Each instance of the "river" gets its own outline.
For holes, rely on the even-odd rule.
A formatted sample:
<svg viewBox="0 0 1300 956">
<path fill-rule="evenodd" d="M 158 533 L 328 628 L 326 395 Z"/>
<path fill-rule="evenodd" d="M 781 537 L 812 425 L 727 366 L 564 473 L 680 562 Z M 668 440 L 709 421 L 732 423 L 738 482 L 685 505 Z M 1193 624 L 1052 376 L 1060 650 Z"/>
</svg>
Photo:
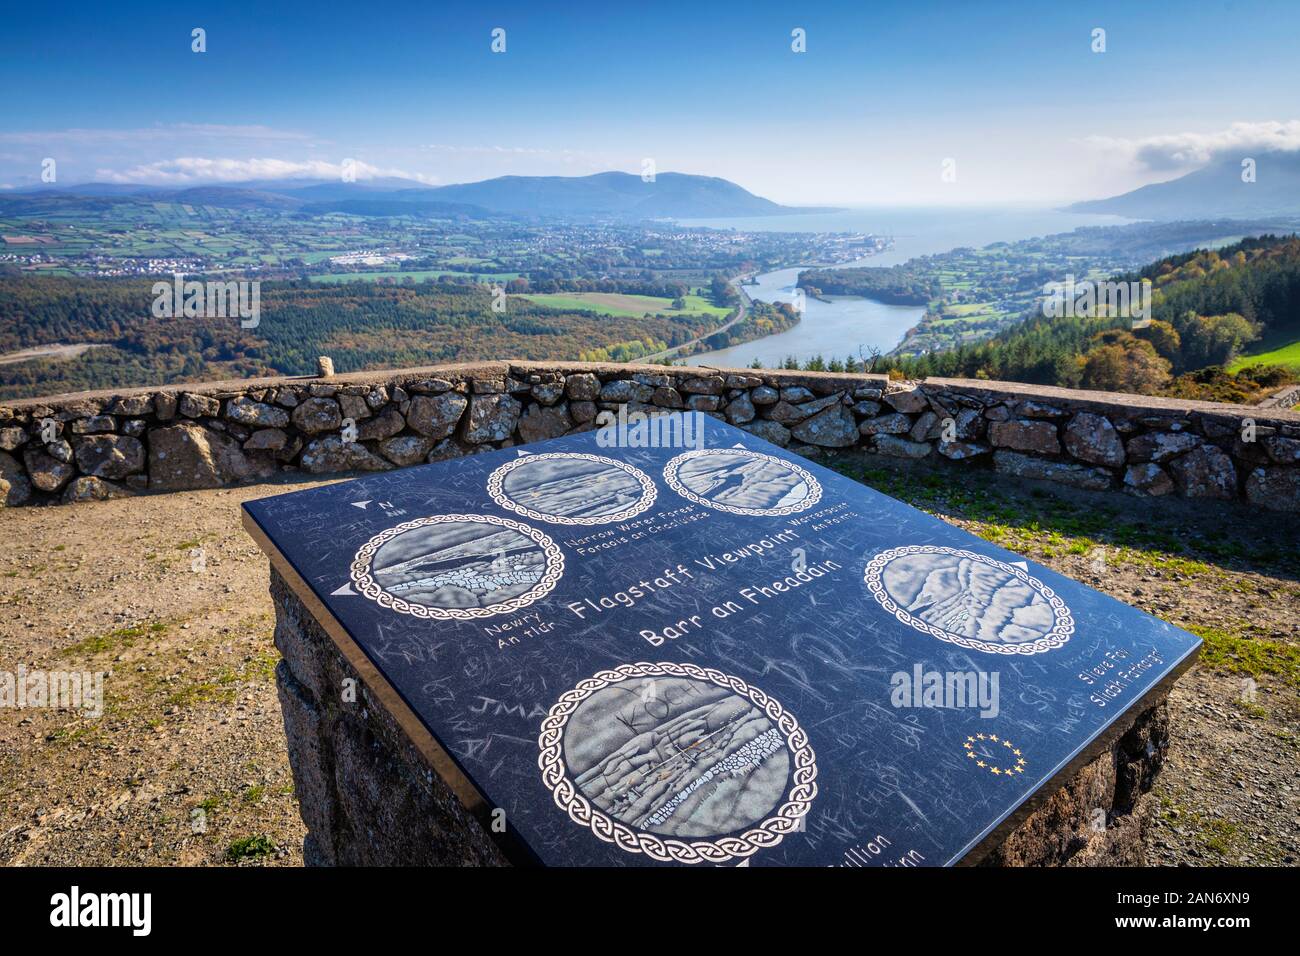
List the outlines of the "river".
<svg viewBox="0 0 1300 956">
<path fill-rule="evenodd" d="M 1050 209 L 1022 207 L 985 207 L 935 208 L 876 207 L 847 209 L 841 212 L 739 219 L 685 220 L 682 225 L 733 228 L 739 231 L 862 232 L 894 236 L 894 248 L 851 265 L 891 266 L 917 256 L 944 252 L 963 246 L 979 247 L 1000 241 L 1013 241 L 1069 231 L 1086 225 L 1118 225 L 1131 221 L 1119 217 L 1068 213 Z M 801 322 L 790 330 L 730 348 L 689 356 L 687 364 L 748 367 L 757 359 L 766 368 L 778 367 L 789 355 L 803 362 L 815 356 L 843 359 L 874 348 L 884 353 L 895 347 L 924 314 L 924 307 L 886 304 L 858 297 L 837 297 L 830 301 L 807 298 Z M 799 267 L 758 275 L 758 284 L 744 287 L 753 300 L 771 302 L 793 302 Z"/>
</svg>

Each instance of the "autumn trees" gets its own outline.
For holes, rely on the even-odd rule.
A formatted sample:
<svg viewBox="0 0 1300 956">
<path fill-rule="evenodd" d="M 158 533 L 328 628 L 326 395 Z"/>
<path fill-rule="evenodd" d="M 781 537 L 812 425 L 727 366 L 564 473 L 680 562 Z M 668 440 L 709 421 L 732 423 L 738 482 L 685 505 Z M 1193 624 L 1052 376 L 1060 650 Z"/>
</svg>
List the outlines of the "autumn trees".
<svg viewBox="0 0 1300 956">
<path fill-rule="evenodd" d="M 1250 238 L 1220 250 L 1201 250 L 1159 260 L 1136 274 L 1117 277 L 1120 281 L 1148 279 L 1155 285 L 1151 321 L 1144 323 L 1122 316 L 1030 317 L 986 342 L 918 356 L 886 358 L 881 364 L 914 378 L 933 375 L 973 377 L 1145 393 L 1176 390 L 1184 397 L 1194 397 L 1202 385 L 1213 394 L 1236 394 L 1218 375 L 1197 375 L 1201 370 L 1225 367 L 1262 336 L 1300 339 L 1300 238 L 1265 236 Z M 1253 380 L 1240 386 L 1247 392 L 1262 382 Z"/>
</svg>

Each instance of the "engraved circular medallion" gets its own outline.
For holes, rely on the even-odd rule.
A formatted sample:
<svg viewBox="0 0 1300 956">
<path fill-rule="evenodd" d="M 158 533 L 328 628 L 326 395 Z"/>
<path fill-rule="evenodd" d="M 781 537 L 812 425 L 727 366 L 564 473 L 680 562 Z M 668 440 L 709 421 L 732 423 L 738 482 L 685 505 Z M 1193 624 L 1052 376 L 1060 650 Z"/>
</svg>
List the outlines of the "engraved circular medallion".
<svg viewBox="0 0 1300 956">
<path fill-rule="evenodd" d="M 721 863 L 775 845 L 798 827 L 817 793 L 815 756 L 798 721 L 767 694 L 739 679 L 710 668 L 665 662 L 626 664 L 600 672 L 563 695 L 551 709 L 541 728 L 539 767 L 557 805 L 601 839 L 661 861 Z"/>
<path fill-rule="evenodd" d="M 514 520 L 495 516 L 452 514 L 420 518 L 389 529 L 371 539 L 356 553 L 350 575 L 358 593 L 392 610 L 422 618 L 467 620 L 511 613 L 529 605 L 551 591 L 563 575 L 564 557 L 558 546 L 544 533 Z"/>
<path fill-rule="evenodd" d="M 673 457 L 664 468 L 664 478 L 668 485 L 681 496 L 710 508 L 737 514 L 760 516 L 782 516 L 804 511 L 821 500 L 822 489 L 815 477 L 804 468 L 778 457 L 740 448 L 695 450 Z"/>
<path fill-rule="evenodd" d="M 1066 644 L 1075 629 L 1071 611 L 1052 589 L 1020 567 L 974 552 L 938 546 L 913 546 L 880 552 L 865 567 L 864 582 L 876 601 L 897 619 L 923 633 L 966 648 L 990 653 L 1028 655 L 1052 650 Z"/>
<path fill-rule="evenodd" d="M 565 525 L 593 525 L 627 520 L 647 510 L 655 502 L 657 491 L 654 482 L 645 474 L 631 465 L 595 454 L 558 452 L 526 455 L 510 461 L 494 470 L 488 479 L 487 492 L 496 503 L 527 518 Z"/>
</svg>

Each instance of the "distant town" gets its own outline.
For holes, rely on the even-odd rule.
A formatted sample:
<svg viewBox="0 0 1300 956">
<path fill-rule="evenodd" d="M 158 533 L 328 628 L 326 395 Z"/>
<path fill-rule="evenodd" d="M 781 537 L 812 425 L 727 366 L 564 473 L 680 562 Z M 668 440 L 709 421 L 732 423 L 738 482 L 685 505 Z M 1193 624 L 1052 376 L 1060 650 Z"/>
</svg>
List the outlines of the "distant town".
<svg viewBox="0 0 1300 956">
<path fill-rule="evenodd" d="M 176 273 L 231 274 L 268 279 L 407 281 L 454 279 L 492 282 L 526 277 L 533 284 L 569 279 L 614 279 L 641 276 L 700 278 L 796 265 L 837 265 L 869 257 L 890 245 L 890 238 L 862 233 L 808 233 L 683 227 L 670 222 L 528 221 L 505 215 L 482 218 L 414 215 L 364 216 L 335 211 L 315 215 L 272 208 L 243 208 L 141 199 L 108 203 L 70 201 L 49 206 L 0 201 L 0 266 L 27 272 L 90 277 L 141 277 Z"/>
</svg>

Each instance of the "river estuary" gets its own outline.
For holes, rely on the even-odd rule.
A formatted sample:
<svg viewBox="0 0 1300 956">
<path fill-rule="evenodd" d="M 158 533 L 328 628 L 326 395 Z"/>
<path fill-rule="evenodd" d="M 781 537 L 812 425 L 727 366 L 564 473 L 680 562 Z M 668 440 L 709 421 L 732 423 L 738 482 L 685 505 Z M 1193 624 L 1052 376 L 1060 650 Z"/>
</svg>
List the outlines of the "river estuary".
<svg viewBox="0 0 1300 956">
<path fill-rule="evenodd" d="M 841 212 L 741 219 L 689 220 L 682 225 L 735 229 L 739 231 L 862 232 L 894 236 L 895 246 L 878 255 L 842 266 L 887 266 L 964 246 L 978 247 L 1000 241 L 1011 241 L 1064 232 L 1086 225 L 1118 225 L 1131 221 L 1119 217 L 1068 213 L 1055 210 L 1015 208 L 901 208 L 847 209 Z M 788 331 L 728 348 L 687 357 L 687 364 L 748 368 L 756 359 L 766 368 L 778 367 L 790 355 L 803 362 L 815 356 L 844 359 L 876 348 L 883 354 L 893 349 L 924 314 L 924 307 L 887 304 L 856 297 L 836 297 L 828 302 L 806 297 L 802 322 Z M 758 284 L 744 287 L 753 300 L 771 302 L 793 302 L 799 268 L 788 268 L 757 276 Z"/>
</svg>

